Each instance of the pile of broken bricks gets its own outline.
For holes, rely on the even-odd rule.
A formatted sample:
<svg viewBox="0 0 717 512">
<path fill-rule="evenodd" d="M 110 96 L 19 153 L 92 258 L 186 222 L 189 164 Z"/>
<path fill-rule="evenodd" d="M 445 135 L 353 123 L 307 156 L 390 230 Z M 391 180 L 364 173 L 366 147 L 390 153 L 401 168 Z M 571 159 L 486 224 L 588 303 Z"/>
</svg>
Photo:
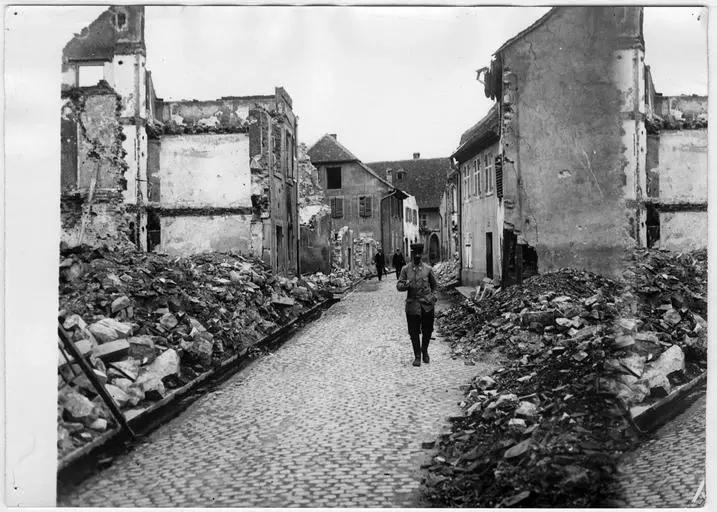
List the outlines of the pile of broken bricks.
<svg viewBox="0 0 717 512">
<path fill-rule="evenodd" d="M 506 365 L 490 376 L 478 375 L 467 389 L 463 416 L 455 418 L 451 433 L 444 435 L 425 482 L 427 496 L 435 505 L 483 507 L 501 506 L 560 507 L 610 506 L 609 484 L 619 456 L 640 441 L 641 433 L 634 420 L 649 406 L 668 393 L 706 371 L 706 253 L 674 254 L 658 251 L 635 251 L 620 281 L 585 272 L 568 269 L 532 277 L 521 287 L 508 287 L 481 301 L 466 301 L 438 318 L 443 335 L 451 341 L 455 357 L 464 357 L 469 364 L 486 352 L 497 351 Z"/>
<path fill-rule="evenodd" d="M 433 267 L 434 276 L 436 277 L 437 282 L 440 287 L 444 287 L 453 283 L 457 282 L 459 270 L 459 260 L 452 260 L 450 261 L 443 261 L 436 263 Z"/>
<path fill-rule="evenodd" d="M 251 354 L 258 342 L 330 297 L 332 287 L 344 284 L 344 276 L 308 276 L 304 278 L 275 276 L 262 261 L 238 255 L 209 253 L 186 258 L 171 258 L 161 254 L 76 248 L 62 255 L 60 266 L 60 305 L 59 320 L 77 349 L 128 420 L 140 414 L 157 401 L 233 356 Z M 58 354 L 58 455 L 60 459 L 117 426 L 109 410 L 80 366 L 60 344 Z"/>
</svg>

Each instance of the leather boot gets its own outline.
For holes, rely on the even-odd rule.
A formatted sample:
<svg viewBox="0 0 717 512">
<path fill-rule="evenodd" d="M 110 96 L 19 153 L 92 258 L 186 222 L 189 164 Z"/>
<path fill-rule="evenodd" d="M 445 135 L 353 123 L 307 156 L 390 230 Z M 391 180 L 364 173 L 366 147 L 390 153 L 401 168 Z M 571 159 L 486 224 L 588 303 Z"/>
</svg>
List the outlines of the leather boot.
<svg viewBox="0 0 717 512">
<path fill-rule="evenodd" d="M 413 366 L 420 366 L 421 362 L 421 350 L 420 339 L 418 335 L 411 338 L 413 349 L 415 360 L 414 358 Z"/>
<path fill-rule="evenodd" d="M 423 339 L 423 343 L 421 349 L 422 354 L 423 358 L 423 362 L 427 364 L 430 362 L 430 358 L 428 354 L 428 347 L 430 340 L 430 336 L 425 336 L 424 334 Z"/>
</svg>

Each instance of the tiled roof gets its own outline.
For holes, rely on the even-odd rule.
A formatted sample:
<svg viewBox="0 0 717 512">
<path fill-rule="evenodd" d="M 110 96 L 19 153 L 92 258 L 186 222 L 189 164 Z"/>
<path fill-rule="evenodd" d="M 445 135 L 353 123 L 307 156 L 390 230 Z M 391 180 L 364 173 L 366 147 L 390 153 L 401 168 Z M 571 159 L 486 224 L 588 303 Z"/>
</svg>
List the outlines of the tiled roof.
<svg viewBox="0 0 717 512">
<path fill-rule="evenodd" d="M 358 161 L 359 159 L 354 155 L 350 151 L 337 141 L 335 137 L 329 134 L 324 134 L 308 151 L 308 155 L 313 165 L 324 163 Z"/>
<path fill-rule="evenodd" d="M 433 158 L 431 159 L 416 159 L 397 161 L 388 161 L 368 163 L 367 165 L 380 176 L 386 176 L 386 170 L 391 169 L 392 173 L 393 185 L 416 197 L 418 208 L 439 208 L 442 197 L 447 180 L 447 176 L 451 169 L 451 158 Z M 405 170 L 404 178 L 398 181 L 397 170 Z"/>
<path fill-rule="evenodd" d="M 470 147 L 478 145 L 482 139 L 490 138 L 499 134 L 499 112 L 498 103 L 495 103 L 486 115 L 474 125 L 463 133 L 460 139 L 459 147 L 452 156 L 460 161 L 468 154 Z"/>
</svg>

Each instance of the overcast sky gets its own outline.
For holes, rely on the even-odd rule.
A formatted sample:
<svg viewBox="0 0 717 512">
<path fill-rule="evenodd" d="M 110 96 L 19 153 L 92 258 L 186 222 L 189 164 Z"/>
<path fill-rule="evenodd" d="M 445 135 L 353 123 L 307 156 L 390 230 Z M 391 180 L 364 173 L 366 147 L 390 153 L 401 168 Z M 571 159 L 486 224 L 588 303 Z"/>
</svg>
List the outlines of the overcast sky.
<svg viewBox="0 0 717 512">
<path fill-rule="evenodd" d="M 547 12 L 547 8 L 529 7 L 228 7 L 178 7 L 156 6 L 146 8 L 146 39 L 148 64 L 159 96 L 168 99 L 213 99 L 227 95 L 272 94 L 274 86 L 284 86 L 294 100 L 294 108 L 299 118 L 299 140 L 311 144 L 325 133 L 337 133 L 340 140 L 363 161 L 410 158 L 414 151 L 425 157 L 448 156 L 456 147 L 461 133 L 485 114 L 491 105 L 475 78 L 475 70 L 489 63 L 492 53 L 505 41 Z M 707 95 L 706 9 L 685 7 L 650 7 L 645 9 L 646 61 L 652 68 L 657 90 L 666 94 L 694 93 Z M 77 32 L 96 18 L 105 8 L 85 6 L 81 7 L 22 7 L 19 19 L 9 15 L 9 26 L 16 31 L 41 30 L 45 38 L 55 38 L 59 49 Z M 33 41 L 32 35 L 18 37 L 17 41 Z M 9 38 L 8 51 L 14 50 Z"/>
</svg>

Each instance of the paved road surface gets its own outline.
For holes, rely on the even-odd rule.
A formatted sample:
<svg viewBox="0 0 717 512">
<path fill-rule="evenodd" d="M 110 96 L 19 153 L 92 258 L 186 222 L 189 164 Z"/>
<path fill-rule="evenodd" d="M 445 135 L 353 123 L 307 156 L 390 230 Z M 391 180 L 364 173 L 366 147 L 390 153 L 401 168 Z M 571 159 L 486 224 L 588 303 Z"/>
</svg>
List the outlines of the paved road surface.
<svg viewBox="0 0 717 512">
<path fill-rule="evenodd" d="M 435 342 L 431 348 L 432 362 L 419 368 L 411 366 L 413 356 L 405 326 L 402 299 L 395 289 L 395 276 L 381 282 L 369 281 L 302 330 L 275 353 L 260 359 L 215 391 L 198 400 L 180 416 L 157 430 L 142 444 L 58 500 L 61 506 L 95 506 L 258 507 L 322 506 L 367 507 L 414 506 L 419 503 L 420 466 L 429 456 L 420 443 L 434 439 L 446 426 L 446 417 L 459 413 L 457 403 L 462 395 L 458 388 L 484 369 L 449 358 L 446 344 Z"/>
<path fill-rule="evenodd" d="M 703 395 L 682 414 L 658 430 L 653 438 L 634 452 L 626 456 L 621 465 L 623 475 L 621 479 L 623 498 L 630 507 L 638 508 L 653 507 L 669 507 L 680 508 L 704 505 L 704 492 L 694 504 L 692 500 L 705 476 L 705 428 L 706 399 Z"/>
</svg>

